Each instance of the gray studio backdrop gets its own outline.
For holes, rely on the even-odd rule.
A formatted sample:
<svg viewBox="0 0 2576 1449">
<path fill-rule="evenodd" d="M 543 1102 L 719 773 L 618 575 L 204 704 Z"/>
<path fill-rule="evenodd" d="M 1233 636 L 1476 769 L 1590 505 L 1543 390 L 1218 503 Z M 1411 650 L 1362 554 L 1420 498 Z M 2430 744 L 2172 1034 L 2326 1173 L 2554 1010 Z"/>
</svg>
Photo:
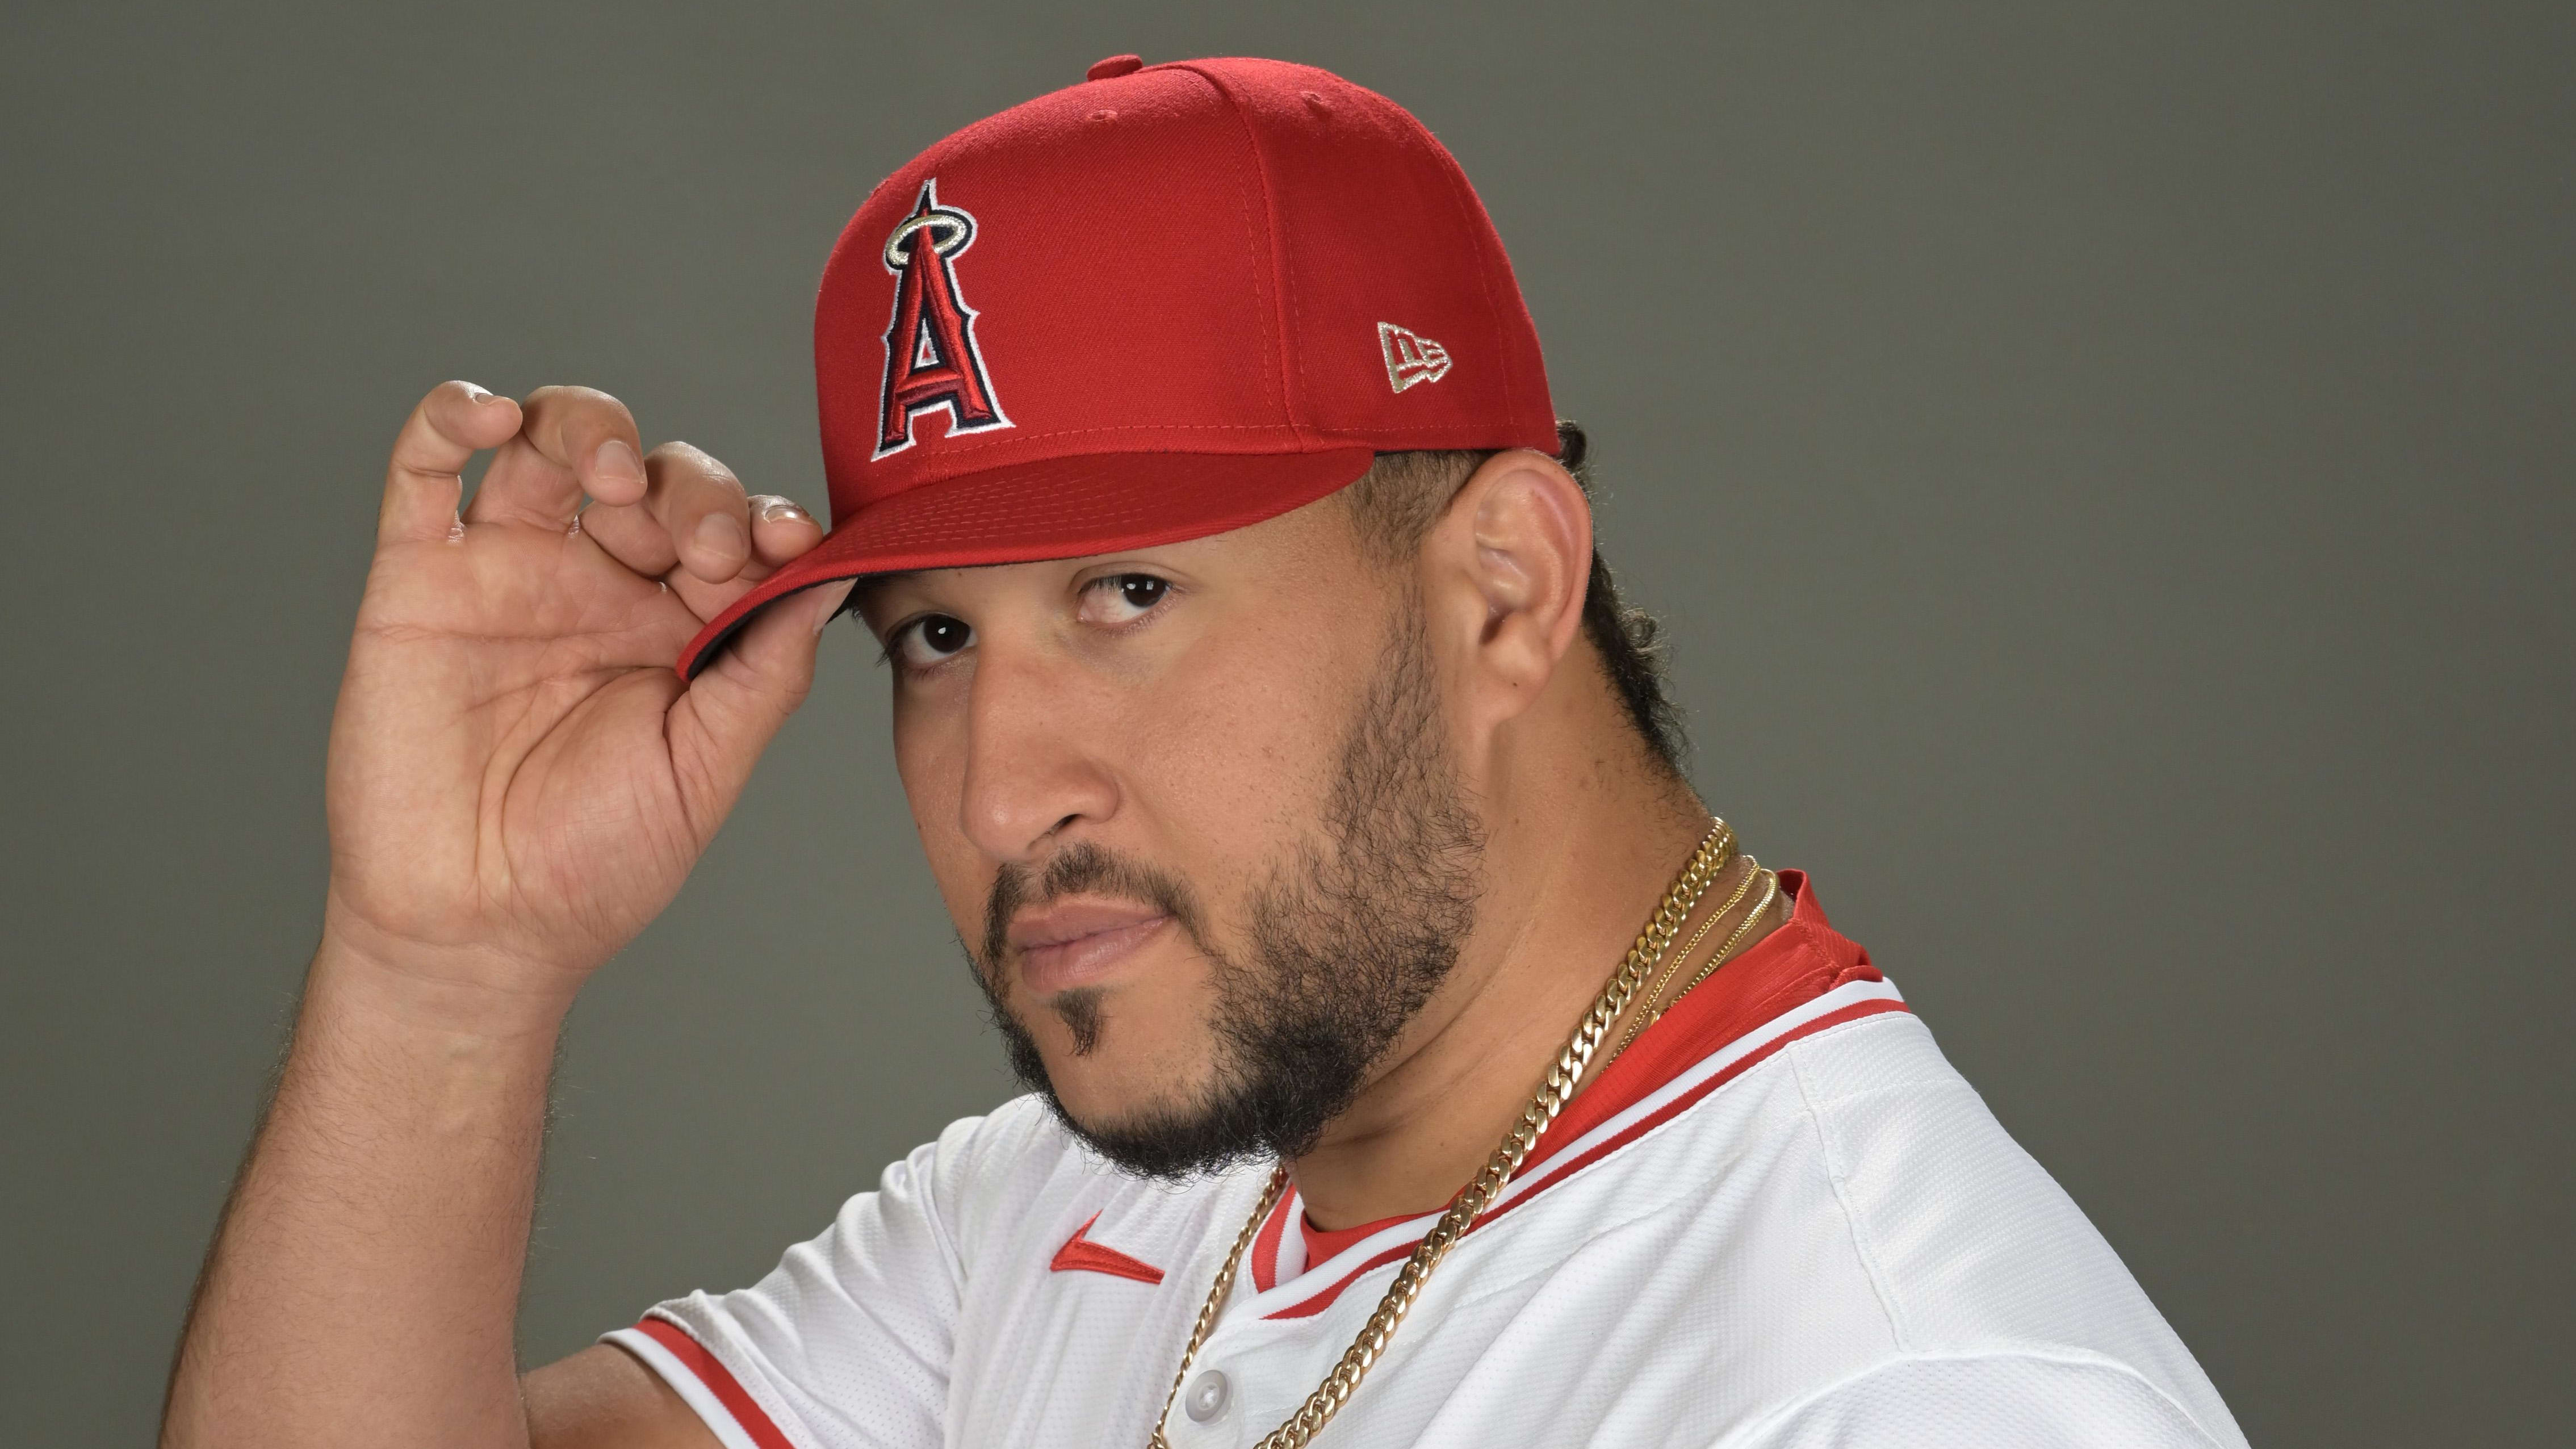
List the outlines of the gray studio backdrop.
<svg viewBox="0 0 2576 1449">
<path fill-rule="evenodd" d="M 765 488 L 820 501 L 806 311 L 822 255 L 867 187 L 925 143 L 1115 54 L 1274 53 L 1327 65 L 1416 108 L 1477 180 L 1520 269 L 1563 409 L 1594 429 L 1606 545 L 1641 599 L 1667 614 L 1702 787 L 1767 863 L 1804 865 L 2012 1130 L 2085 1206 L 2205 1364 L 2258 1444 L 2562 1443 L 2576 1406 L 2568 910 L 2576 210 L 2568 5 L 1487 7 L 1364 0 L 1250 14 L 1202 6 L 19 7 L 0 46 L 0 408 L 7 465 L 0 970 L 0 1443 L 143 1443 L 179 1317 L 315 935 L 324 876 L 321 753 L 388 439 L 416 395 L 439 378 L 599 384 Z M 668 1293 L 747 1282 L 907 1147 L 1007 1090 L 893 781 L 873 650 L 847 628 L 829 639 L 822 682 L 676 908 L 596 980 L 572 1028 L 523 1329 L 530 1362 L 562 1355 Z"/>
</svg>

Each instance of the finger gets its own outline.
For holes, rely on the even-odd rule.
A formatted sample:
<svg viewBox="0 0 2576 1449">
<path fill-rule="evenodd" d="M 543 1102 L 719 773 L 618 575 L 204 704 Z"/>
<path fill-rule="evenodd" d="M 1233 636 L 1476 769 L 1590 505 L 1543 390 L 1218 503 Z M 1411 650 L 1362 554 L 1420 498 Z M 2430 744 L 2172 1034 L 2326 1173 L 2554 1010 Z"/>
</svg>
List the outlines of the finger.
<svg viewBox="0 0 2576 1449">
<path fill-rule="evenodd" d="M 619 506 L 595 502 L 580 514 L 580 529 L 621 565 L 646 578 L 661 579 L 677 566 L 678 555 L 666 530 L 643 502 Z"/>
<path fill-rule="evenodd" d="M 447 537 L 457 524 L 462 469 L 476 451 L 502 445 L 518 432 L 522 417 L 519 405 L 471 383 L 451 380 L 432 389 L 413 410 L 398 435 L 391 456 L 379 522 L 379 542 Z"/>
<path fill-rule="evenodd" d="M 716 674 L 720 688 L 734 685 L 787 701 L 778 714 L 782 720 L 811 684 L 819 634 L 846 602 L 857 580 L 849 579 L 820 584 L 785 596 L 760 612 L 699 677 L 701 683 Z"/>
<path fill-rule="evenodd" d="M 813 548 L 825 534 L 821 524 L 793 500 L 777 495 L 755 495 L 748 500 L 752 521 L 752 568 L 763 576 Z"/>
<path fill-rule="evenodd" d="M 819 632 L 847 600 L 855 581 L 847 580 L 820 585 L 792 594 L 763 610 L 697 677 L 672 710 L 674 752 L 687 751 L 690 763 L 679 775 L 698 795 L 692 815 L 719 821 L 738 796 L 762 750 L 811 689 Z"/>
<path fill-rule="evenodd" d="M 524 402 L 526 417 L 518 442 L 498 455 L 465 513 L 468 523 L 517 522 L 558 528 L 570 525 L 584 492 L 609 503 L 631 503 L 644 497 L 646 479 L 637 430 L 630 412 L 616 398 L 591 388 L 552 386 L 533 391 Z"/>
<path fill-rule="evenodd" d="M 748 503 L 742 484 L 721 461 L 689 444 L 674 441 L 656 448 L 645 463 L 652 483 L 646 506 L 667 534 L 681 567 L 700 581 L 719 584 L 737 578 L 752 557 Z"/>
<path fill-rule="evenodd" d="M 650 484 L 643 501 L 623 506 L 595 503 L 582 514 L 582 528 L 613 557 L 634 572 L 667 581 L 701 617 L 710 617 L 768 571 L 754 562 L 748 521 L 750 505 L 737 478 L 721 461 L 683 442 L 658 447 L 646 461 Z"/>
<path fill-rule="evenodd" d="M 673 567 L 660 576 L 681 602 L 701 619 L 711 619 L 785 563 L 809 551 L 823 536 L 822 526 L 791 501 L 772 495 L 758 495 L 745 501 L 752 518 L 752 555 L 731 578 L 710 583 L 689 568 Z M 667 535 L 655 524 L 647 542 L 661 541 L 659 546 L 668 551 Z M 622 518 L 611 522 L 612 533 L 622 533 L 628 522 Z M 670 558 L 676 555 L 665 551 L 659 557 Z"/>
</svg>

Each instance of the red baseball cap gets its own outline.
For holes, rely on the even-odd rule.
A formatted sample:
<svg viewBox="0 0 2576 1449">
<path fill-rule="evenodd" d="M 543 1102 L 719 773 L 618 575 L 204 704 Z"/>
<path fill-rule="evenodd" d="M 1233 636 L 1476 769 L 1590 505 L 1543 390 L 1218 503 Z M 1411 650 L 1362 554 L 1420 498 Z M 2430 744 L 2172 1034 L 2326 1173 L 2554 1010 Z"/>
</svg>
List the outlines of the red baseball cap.
<svg viewBox="0 0 2576 1449">
<path fill-rule="evenodd" d="M 719 613 L 682 653 L 677 669 L 693 676 L 758 609 L 801 588 L 877 572 L 1073 557 L 1206 536 L 1282 514 L 1355 481 L 1378 451 L 1558 447 L 1538 340 L 1498 236 L 1456 162 L 1415 118 L 1387 99 L 1319 69 L 1261 59 L 1194 60 L 1151 66 L 1124 55 L 1094 64 L 1086 81 L 976 123 L 935 144 L 876 188 L 845 228 L 822 275 L 815 317 L 816 374 L 832 526 L 825 540 Z"/>
</svg>

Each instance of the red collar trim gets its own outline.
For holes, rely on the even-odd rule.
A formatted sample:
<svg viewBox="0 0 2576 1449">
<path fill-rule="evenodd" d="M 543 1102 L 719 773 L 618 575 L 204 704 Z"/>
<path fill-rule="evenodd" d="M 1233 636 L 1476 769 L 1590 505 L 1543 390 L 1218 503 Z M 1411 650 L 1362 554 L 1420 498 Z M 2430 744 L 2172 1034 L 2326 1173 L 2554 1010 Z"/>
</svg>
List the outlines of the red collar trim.
<svg viewBox="0 0 2576 1449">
<path fill-rule="evenodd" d="M 1510 1195 L 1477 1221 L 1471 1232 L 1638 1138 L 1797 1038 L 1867 1015 L 1906 1009 L 1860 946 L 1833 930 L 1803 871 L 1782 870 L 1779 883 L 1793 903 L 1791 918 L 1682 998 L 1566 1107 L 1513 1179 L 1527 1190 Z M 1393 1218 L 1325 1235 L 1305 1225 L 1300 1197 L 1292 1192 L 1275 1208 L 1255 1239 L 1250 1272 L 1259 1297 L 1282 1293 L 1284 1301 L 1257 1307 L 1264 1318 L 1297 1318 L 1323 1312 L 1358 1276 L 1407 1256 L 1436 1215 Z M 1853 999 L 1802 1021 L 1643 1116 L 1605 1135 L 1601 1130 L 1727 1048 L 1836 991 Z M 1314 1256 L 1299 1254 L 1286 1283 L 1277 1280 L 1284 1239 L 1292 1217 Z M 1410 1224 L 1400 1240 L 1347 1262 L 1366 1241 Z"/>
<path fill-rule="evenodd" d="M 1781 889 L 1794 903 L 1791 918 L 1689 992 L 1567 1106 L 1520 1170 L 1524 1177 L 1595 1128 L 1678 1076 L 1681 1072 L 1793 1008 L 1855 980 L 1884 981 L 1861 946 L 1832 930 L 1803 870 L 1778 871 Z"/>
</svg>

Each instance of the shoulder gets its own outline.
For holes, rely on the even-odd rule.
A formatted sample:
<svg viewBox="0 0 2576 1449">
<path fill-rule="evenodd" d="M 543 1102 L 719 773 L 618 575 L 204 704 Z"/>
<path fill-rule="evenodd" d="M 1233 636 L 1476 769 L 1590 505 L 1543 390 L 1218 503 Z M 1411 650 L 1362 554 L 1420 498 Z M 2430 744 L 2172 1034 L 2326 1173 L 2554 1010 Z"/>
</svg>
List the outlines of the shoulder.
<svg viewBox="0 0 2576 1449">
<path fill-rule="evenodd" d="M 960 1231 L 970 1231 L 985 1218 L 1017 1216 L 1050 1194 L 1068 1191 L 1074 1183 L 1097 1176 L 1101 1165 L 1059 1120 L 1043 1099 L 1031 1093 L 1005 1102 L 988 1114 L 955 1120 L 934 1139 L 888 1169 L 881 1191 L 908 1189 L 925 1197 L 940 1215 Z"/>
<path fill-rule="evenodd" d="M 1731 1449 L 1841 1449 L 1933 1443 L 1974 1443 L 1982 1449 L 2054 1449 L 2077 1445 L 2153 1446 L 2163 1449 L 2242 1449 L 2244 1439 L 2222 1409 L 2217 1422 L 2206 1422 L 2129 1365 L 2076 1351 L 2034 1349 L 1897 1356 L 1813 1392 L 1720 1441 Z"/>
<path fill-rule="evenodd" d="M 1207 1231 L 1212 1205 L 1232 1202 L 1244 1180 L 1258 1186 L 1268 1169 L 1234 1169 L 1178 1184 L 1148 1181 L 1113 1166 L 1086 1145 L 1040 1096 L 1014 1098 L 985 1116 L 960 1120 L 889 1170 L 878 1192 L 852 1200 L 903 1198 L 934 1225 L 961 1279 L 1000 1273 L 1013 1282 L 1046 1263 L 1090 1219 L 1133 1251 L 1150 1250 L 1158 1259 L 1182 1254 Z"/>
<path fill-rule="evenodd" d="M 1038 1095 L 1030 1094 L 1008 1100 L 987 1114 L 954 1120 L 931 1142 L 915 1150 L 905 1161 L 935 1171 L 944 1179 L 964 1185 L 990 1188 L 1011 1178 L 1044 1172 L 1081 1147 Z"/>
<path fill-rule="evenodd" d="M 2098 1395 L 2178 1414 L 2210 1439 L 2145 1439 L 2140 1442 L 2242 1442 L 2216 1390 L 2104 1237 L 2050 1174 L 2010 1136 L 1975 1089 L 1947 1062 L 1920 1020 L 1908 1015 L 1858 1023 L 1801 1042 L 1787 1055 L 1833 1204 L 1886 1317 L 1894 1351 L 1886 1365 L 1851 1383 L 1880 1385 L 1877 1392 L 1950 1392 L 1946 1385 L 2036 1407 Z"/>
<path fill-rule="evenodd" d="M 1831 1199 L 1892 1318 L 1895 1341 L 1905 1349 L 1942 1352 L 2003 1340 L 2067 1341 L 2120 1356 L 2144 1318 L 2162 1324 L 2106 1241 L 2043 1167 L 2016 1143 L 1966 1080 L 1947 1062 L 1920 1021 L 1908 1015 L 1863 1022 L 1800 1042 L 1785 1055 Z M 2087 1341 L 2104 1330 L 2107 1309 L 2118 1344 Z"/>
</svg>

